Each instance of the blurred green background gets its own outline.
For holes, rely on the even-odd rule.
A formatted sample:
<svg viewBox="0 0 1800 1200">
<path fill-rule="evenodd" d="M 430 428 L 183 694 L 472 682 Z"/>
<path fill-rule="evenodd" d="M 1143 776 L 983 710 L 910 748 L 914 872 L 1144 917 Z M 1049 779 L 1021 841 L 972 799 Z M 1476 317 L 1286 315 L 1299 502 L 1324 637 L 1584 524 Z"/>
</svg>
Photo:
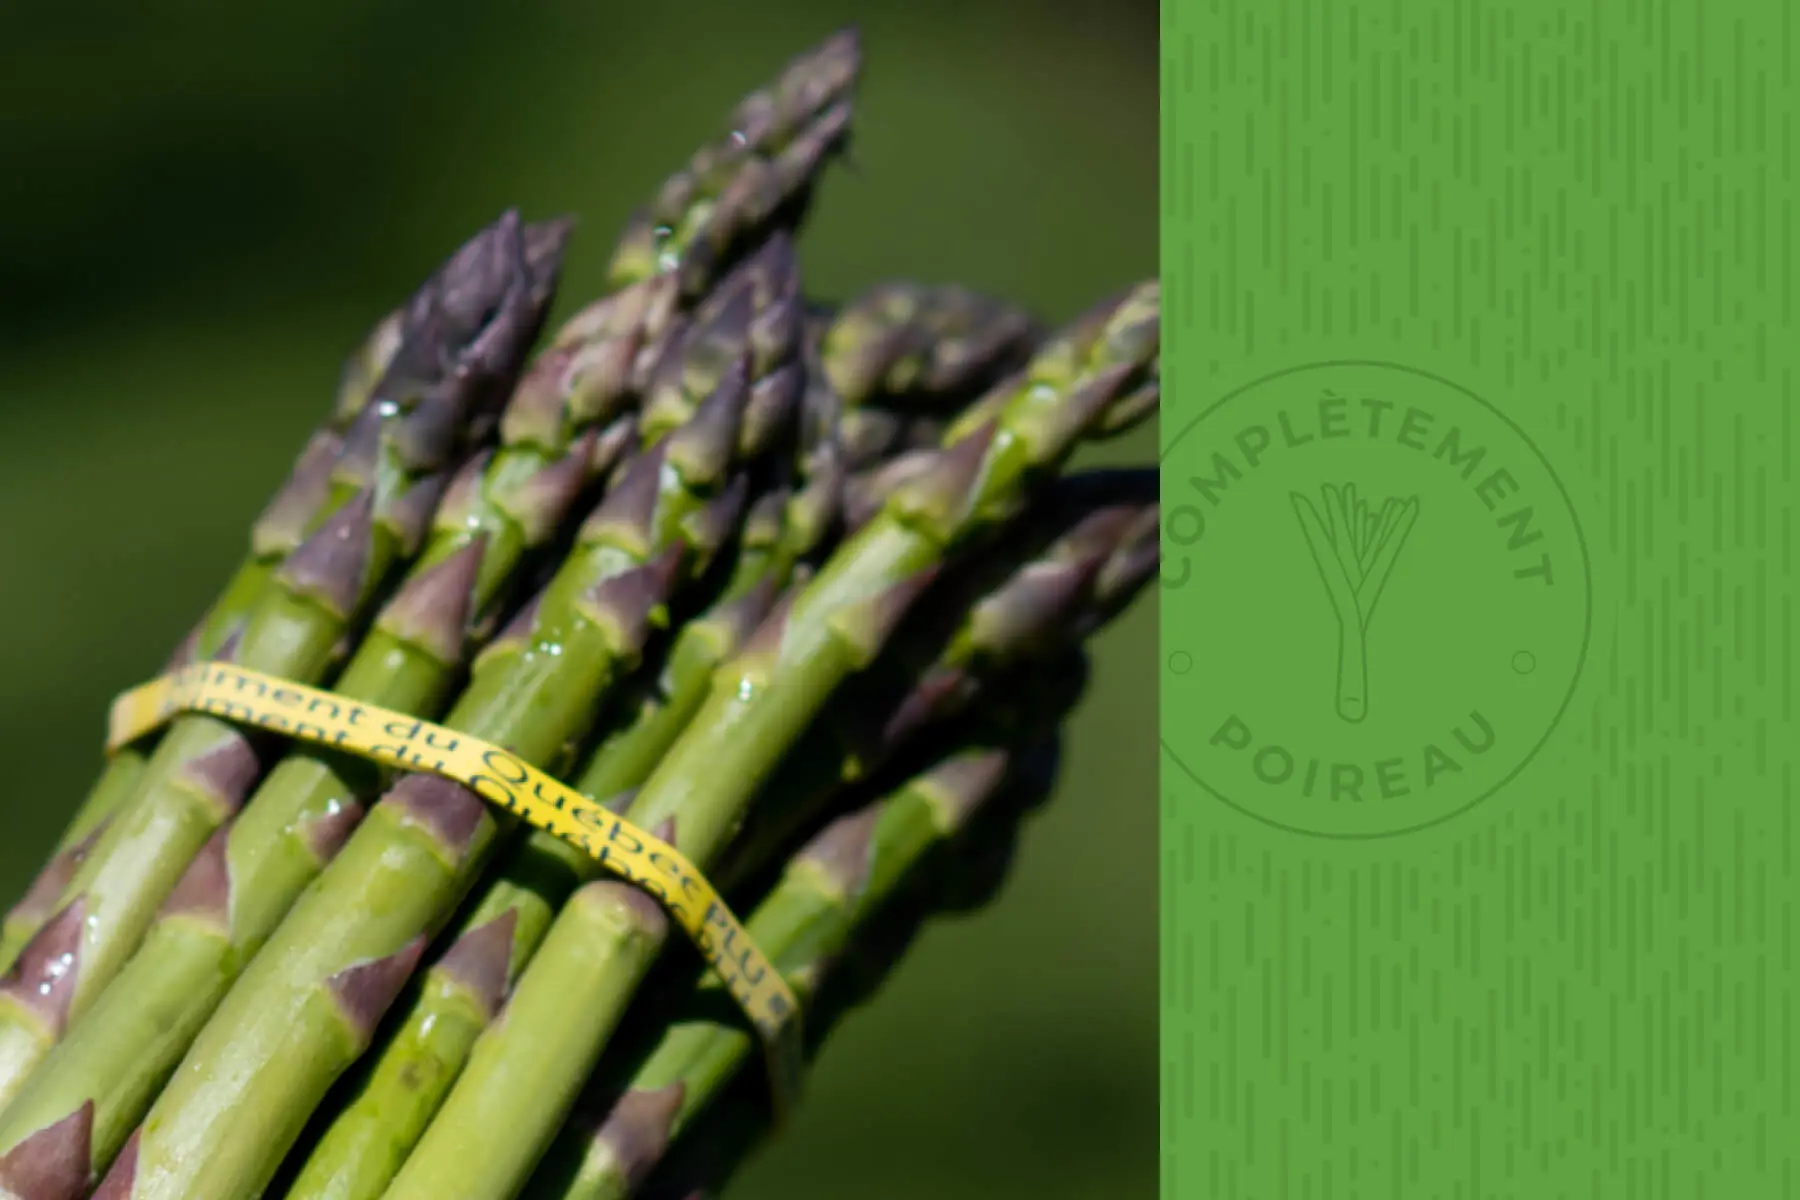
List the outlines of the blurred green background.
<svg viewBox="0 0 1800 1200">
<path fill-rule="evenodd" d="M 153 672 L 240 555 L 246 526 L 329 399 L 342 353 L 451 248 L 507 205 L 581 216 L 561 306 L 594 295 L 612 237 L 629 211 L 788 56 L 844 22 L 861 24 L 868 58 L 853 166 L 832 176 L 802 245 L 810 292 L 835 297 L 890 276 L 968 282 L 1065 319 L 1107 291 L 1156 272 L 1156 6 L 1135 0 L 936 0 L 442 5 L 314 0 L 224 21 L 198 5 L 83 6 L 80 16 L 0 15 L 0 315 L 0 750 L 11 762 L 0 880 L 16 896 L 96 768 L 104 708 L 112 692 Z M 1151 1194 L 1156 1176 L 1155 610 L 1149 597 L 1099 644 L 1096 686 L 1076 728 L 1060 795 L 1030 829 L 1019 868 L 994 908 L 931 929 L 891 989 L 836 1034 L 797 1124 L 734 1188 L 735 1197 L 1115 1197 Z M 1143 431 L 1098 457 L 1150 461 L 1155 432 Z"/>
</svg>

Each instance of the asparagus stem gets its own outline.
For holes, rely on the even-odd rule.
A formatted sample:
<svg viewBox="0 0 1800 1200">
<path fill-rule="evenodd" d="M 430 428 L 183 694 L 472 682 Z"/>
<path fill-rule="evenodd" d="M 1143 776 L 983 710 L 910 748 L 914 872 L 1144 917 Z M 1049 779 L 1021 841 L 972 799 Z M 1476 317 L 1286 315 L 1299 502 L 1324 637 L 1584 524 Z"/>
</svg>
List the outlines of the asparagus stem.
<svg viewBox="0 0 1800 1200">
<path fill-rule="evenodd" d="M 291 1196 L 379 1196 L 461 1069 L 474 1038 L 492 1016 L 505 987 L 533 954 L 557 909 L 572 890 L 600 872 L 599 864 L 562 840 L 540 830 L 525 830 L 507 852 L 460 925 L 455 941 L 410 1000 L 391 1037 L 374 1057 L 354 1096 L 322 1135 L 287 1194 Z M 743 265 L 701 310 L 690 333 L 670 349 L 645 408 L 644 427 L 650 446 L 640 475 L 650 504 L 644 553 L 657 553 L 680 527 L 680 517 L 726 473 L 741 471 L 768 453 L 798 401 L 798 286 L 791 244 L 781 235 Z M 658 492 L 649 492 L 658 461 L 671 468 Z M 577 788 L 603 800 L 611 793 L 592 793 L 592 771 L 577 781 Z M 728 532 L 722 528 L 703 548 L 710 554 Z M 751 588 L 739 600 L 754 607 L 761 591 Z M 740 377 L 746 362 L 755 380 L 746 391 Z M 615 913 L 601 921 L 608 928 L 624 918 Z M 612 912 L 611 902 L 594 901 L 598 911 Z M 611 896 L 609 884 L 594 895 Z M 696 405 L 708 389 L 713 398 Z"/>
<path fill-rule="evenodd" d="M 443 273 L 410 314 L 406 341 L 346 437 L 334 467 L 322 522 L 271 576 L 230 656 L 244 666 L 312 683 L 329 671 L 341 641 L 381 591 L 394 566 L 417 554 L 447 478 L 506 372 L 514 371 L 550 297 L 533 274 L 518 217 L 510 213 L 456 257 L 463 270 Z M 33 951 L 60 918 L 53 918 L 25 950 L 0 991 L 0 1040 L 12 1047 L 30 1039 L 38 1052 L 8 1057 L 0 1071 L 0 1099 L 16 1095 L 24 1074 L 87 1009 L 121 968 L 188 864 L 217 828 L 235 813 L 261 772 L 259 745 L 242 731 L 212 716 L 188 715 L 169 725 L 149 762 L 139 794 L 117 813 L 65 889 L 59 912 L 73 914 L 80 936 L 52 961 Z M 36 975 L 27 962 L 51 962 L 55 977 Z"/>
</svg>

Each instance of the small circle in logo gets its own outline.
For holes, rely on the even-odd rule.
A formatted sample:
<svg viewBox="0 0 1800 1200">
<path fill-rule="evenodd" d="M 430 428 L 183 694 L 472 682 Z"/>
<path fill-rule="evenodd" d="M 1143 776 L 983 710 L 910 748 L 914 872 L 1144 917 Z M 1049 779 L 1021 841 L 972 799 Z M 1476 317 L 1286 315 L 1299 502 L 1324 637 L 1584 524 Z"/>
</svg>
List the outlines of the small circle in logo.
<svg viewBox="0 0 1800 1200">
<path fill-rule="evenodd" d="M 1464 388 L 1426 372 L 1386 363 L 1342 361 L 1289 369 L 1234 392 L 1175 435 L 1163 459 L 1165 637 L 1183 647 L 1166 660 L 1164 749 L 1176 767 L 1224 801 L 1259 820 L 1293 831 L 1336 837 L 1377 837 L 1417 830 L 1461 813 L 1501 789 L 1541 747 L 1567 705 L 1585 656 L 1592 609 L 1588 562 L 1579 524 L 1564 488 L 1528 437 L 1502 413 Z"/>
</svg>

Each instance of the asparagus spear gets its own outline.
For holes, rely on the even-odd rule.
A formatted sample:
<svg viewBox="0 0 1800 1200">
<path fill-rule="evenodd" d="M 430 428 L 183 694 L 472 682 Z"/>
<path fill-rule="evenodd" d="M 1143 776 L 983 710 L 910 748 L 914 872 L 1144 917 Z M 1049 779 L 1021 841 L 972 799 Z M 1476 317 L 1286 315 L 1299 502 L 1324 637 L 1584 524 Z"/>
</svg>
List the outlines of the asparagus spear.
<svg viewBox="0 0 1800 1200">
<path fill-rule="evenodd" d="M 508 1018 L 483 1035 L 465 1072 L 387 1196 L 431 1195 L 453 1169 L 464 1197 L 507 1197 L 521 1184 L 595 1062 L 631 994 L 629 972 L 642 972 L 661 937 L 661 927 L 619 933 L 618 903 L 609 890 L 563 911 L 508 1003 Z M 954 632 L 934 640 L 944 645 L 935 663 L 915 673 L 916 687 L 874 723 L 891 745 L 909 742 L 925 724 L 920 697 L 941 717 L 951 715 L 953 698 L 967 701 L 976 679 L 1055 649 L 1092 628 L 1091 614 L 1111 616 L 1137 591 L 1149 574 L 1148 564 L 1135 561 L 1129 579 L 1107 578 L 1109 563 L 1142 559 L 1146 542 L 1155 561 L 1154 472 L 1105 475 L 1068 486 L 1048 504 L 1067 533 L 1013 572 L 965 612 L 957 605 Z M 778 775 L 762 808 L 788 814 L 758 846 L 777 847 L 849 770 L 842 751 L 803 743 L 794 771 Z M 558 1031 L 554 1052 L 546 1062 L 537 1040 L 551 1026 Z M 584 986 L 587 971 L 606 970 L 605 994 Z M 556 1012 L 554 1026 L 543 1024 L 557 1005 L 576 1002 L 580 1011 Z M 989 566 L 971 574 L 984 581 L 996 572 Z M 504 1129 L 491 1124 L 498 1112 L 506 1113 Z M 830 764 L 820 788 L 816 766 Z M 1134 502 L 1105 504 L 1120 495 Z M 851 747 L 863 753 L 867 738 Z"/>
<path fill-rule="evenodd" d="M 553 915 L 569 892 L 601 869 L 589 856 L 548 833 L 531 830 L 505 854 L 493 878 L 470 908 L 448 950 L 432 967 L 344 1110 L 326 1129 L 287 1196 L 379 1196 L 460 1069 L 469 1047 L 496 1007 L 505 985 L 535 950 Z M 743 265 L 701 312 L 690 336 L 672 348 L 645 407 L 644 429 L 680 461 L 681 445 L 713 418 L 705 413 L 693 419 L 696 398 L 747 360 L 753 377 L 741 430 L 720 429 L 725 455 L 760 460 L 788 423 L 778 417 L 797 400 L 799 320 L 797 278 L 791 243 L 779 235 Z M 738 597 L 744 607 L 767 606 L 759 588 Z"/>
<path fill-rule="evenodd" d="M 389 792 L 285 919 L 216 1012 L 110 1172 L 105 1185 L 129 1196 L 230 1197 L 261 1191 L 329 1085 L 368 1046 L 375 1027 L 434 934 L 478 875 L 498 835 L 515 827 L 515 817 L 490 810 L 472 791 L 440 780 L 409 777 Z M 694 573 L 734 526 L 742 503 L 741 475 L 729 469 L 749 393 L 739 364 L 681 428 L 637 456 L 584 527 L 571 555 L 531 610 L 529 639 L 502 640 L 476 666 L 471 682 L 445 721 L 449 726 L 500 744 L 525 761 L 554 766 L 589 726 L 608 687 L 639 655 L 650 623 L 681 575 Z"/>
<path fill-rule="evenodd" d="M 311 682 L 330 668 L 339 643 L 382 587 L 393 565 L 416 553 L 471 418 L 492 397 L 500 373 L 513 369 L 541 313 L 517 215 L 509 214 L 477 239 L 477 252 L 459 255 L 469 269 L 444 275 L 410 316 L 408 339 L 346 437 L 334 469 L 323 522 L 271 577 L 234 647 L 233 659 L 243 665 Z M 0 990 L 0 1097 L 9 1098 L 62 1031 L 81 1016 L 128 956 L 181 872 L 215 829 L 238 807 L 261 771 L 257 745 L 237 728 L 211 717 L 190 714 L 171 725 L 152 756 L 139 794 L 117 814 L 65 889 L 59 909 L 27 945 Z"/>
<path fill-rule="evenodd" d="M 170 670 L 212 654 L 241 624 L 274 569 L 295 548 L 325 497 L 330 469 L 342 446 L 341 425 L 361 411 L 375 380 L 397 350 L 402 314 L 395 312 L 380 322 L 346 363 L 333 419 L 312 434 L 288 477 L 252 528 L 251 550 L 198 626 L 185 638 L 169 659 Z M 95 841 L 98 828 L 137 788 L 148 762 L 147 739 L 116 751 L 66 827 L 49 862 L 0 925 L 0 969 L 10 967 L 20 949 L 55 911 L 64 890 Z"/>
<path fill-rule="evenodd" d="M 745 926 L 808 1009 L 830 970 L 864 922 L 922 869 L 934 851 L 956 836 L 1010 782 L 1017 786 L 1019 749 L 975 742 L 940 759 L 899 787 L 834 821 L 789 860 L 778 882 L 752 913 Z M 718 978 L 709 973 L 665 1023 L 661 1021 L 600 1087 L 599 1116 L 572 1121 L 563 1129 L 523 1193 L 535 1200 L 623 1200 L 632 1195 L 670 1146 L 721 1093 L 756 1051 L 755 1033 L 721 999 Z M 485 1169 L 454 1149 L 439 1145 L 437 1153 L 410 1161 L 401 1181 L 456 1178 L 456 1194 L 467 1194 L 468 1171 Z M 507 1013 L 509 1023 L 550 1017 L 550 1011 L 531 1012 L 551 997 L 523 989 Z M 533 1068 L 527 1046 L 515 1045 L 511 1056 L 495 1064 L 507 1076 Z M 1039 769 L 1032 783 L 1047 791 L 1050 773 Z M 489 1061 L 478 1057 L 470 1076 Z M 564 992 L 578 1003 L 579 992 Z"/>
<path fill-rule="evenodd" d="M 656 198 L 633 217 L 617 246 L 609 273 L 616 286 L 672 272 L 684 297 L 703 295 L 723 262 L 772 226 L 798 226 L 826 162 L 842 150 L 850 129 L 853 93 L 861 68 L 861 41 L 854 30 L 843 30 L 790 61 L 775 81 L 742 100 L 730 118 L 728 134 L 694 154 L 686 168 L 665 181 Z"/>
</svg>

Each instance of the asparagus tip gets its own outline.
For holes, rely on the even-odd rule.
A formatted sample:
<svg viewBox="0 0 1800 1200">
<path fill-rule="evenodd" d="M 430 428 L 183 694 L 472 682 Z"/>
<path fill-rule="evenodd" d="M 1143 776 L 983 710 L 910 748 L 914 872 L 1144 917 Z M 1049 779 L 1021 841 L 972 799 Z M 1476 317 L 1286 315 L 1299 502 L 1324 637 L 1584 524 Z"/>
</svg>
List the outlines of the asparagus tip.
<svg viewBox="0 0 1800 1200">
<path fill-rule="evenodd" d="M 778 659 L 793 605 L 801 589 L 789 588 L 783 592 L 749 638 L 744 643 L 740 653 L 741 658 L 747 660 L 763 659 L 772 661 Z"/>
<path fill-rule="evenodd" d="M 371 487 L 375 482 L 380 456 L 380 449 L 385 417 L 380 405 L 372 404 L 362 410 L 345 432 L 336 458 L 332 465 L 330 478 L 348 486 Z"/>
<path fill-rule="evenodd" d="M 627 1182 L 627 1193 L 636 1190 L 667 1149 L 685 1098 L 685 1084 L 677 1081 L 656 1089 L 630 1089 L 621 1096 L 594 1135 L 594 1139 Z"/>
<path fill-rule="evenodd" d="M 409 558 L 418 553 L 445 494 L 454 477 L 451 471 L 436 471 L 417 480 L 397 496 L 389 497 L 386 504 L 381 506 L 378 516 L 394 533 L 402 555 Z"/>
<path fill-rule="evenodd" d="M 440 269 L 431 289 L 437 307 L 456 335 L 473 335 L 492 315 L 496 299 L 514 280 L 515 264 L 522 259 L 529 264 L 530 247 L 519 210 L 511 207 L 462 245 Z M 537 238 L 540 250 L 560 251 L 552 235 Z"/>
<path fill-rule="evenodd" d="M 748 398 L 748 364 L 741 356 L 727 366 L 717 384 L 687 419 L 668 433 L 664 440 L 666 459 L 689 483 L 702 484 L 716 481 L 722 477 L 734 456 Z"/>
<path fill-rule="evenodd" d="M 474 613 L 475 593 L 488 536 L 481 532 L 451 556 L 409 579 L 383 610 L 378 622 L 390 635 L 423 649 L 440 663 L 460 663 Z"/>
<path fill-rule="evenodd" d="M 630 657 L 640 653 L 686 559 L 686 547 L 677 543 L 645 564 L 612 575 L 588 590 L 578 603 L 588 619 L 613 630 L 616 650 Z"/>
<path fill-rule="evenodd" d="M 881 744 L 890 746 L 905 744 L 940 713 L 955 703 L 959 696 L 966 696 L 975 686 L 969 672 L 959 667 L 931 670 L 913 687 L 895 708 L 883 726 Z"/>
<path fill-rule="evenodd" d="M 354 611 L 364 591 L 370 563 L 375 499 L 373 488 L 365 488 L 352 500 L 340 508 L 283 563 L 279 574 L 292 590 L 309 598 L 339 617 L 346 618 Z"/>
<path fill-rule="evenodd" d="M 525 255 L 532 281 L 532 300 L 539 307 L 547 307 L 559 279 L 567 246 L 579 222 L 571 213 L 529 224 L 524 231 Z"/>
<path fill-rule="evenodd" d="M 726 629 L 729 644 L 735 646 L 743 644 L 769 615 L 779 593 L 779 582 L 773 575 L 764 575 L 740 595 L 722 603 L 713 615 Z"/>
<path fill-rule="evenodd" d="M 1012 755 L 1003 748 L 990 748 L 954 755 L 933 767 L 919 780 L 919 786 L 934 801 L 947 832 L 953 833 L 966 825 L 973 812 L 998 791 L 1012 764 Z"/>
<path fill-rule="evenodd" d="M 713 555 L 728 544 L 738 529 L 748 495 L 749 481 L 747 474 L 740 472 L 713 498 L 698 511 L 690 514 L 682 524 L 683 533 L 692 548 L 702 561 L 710 561 Z"/>
<path fill-rule="evenodd" d="M 326 500 L 333 466 L 343 447 L 342 439 L 334 432 L 320 431 L 314 433 L 297 459 L 289 477 L 259 517 L 252 529 L 252 551 L 259 556 L 285 554 L 300 542 L 310 521 Z"/>
<path fill-rule="evenodd" d="M 758 380 L 751 389 L 746 403 L 739 443 L 740 451 L 747 457 L 758 457 L 772 450 L 791 426 L 796 415 L 800 412 L 805 391 L 805 370 L 798 362 L 789 362 L 775 367 Z"/>
<path fill-rule="evenodd" d="M 502 653 L 529 645 L 534 635 L 538 615 L 545 594 L 541 590 L 520 606 L 497 635 L 487 644 L 482 653 L 484 657 Z M 478 659 L 475 665 L 479 670 L 482 660 Z"/>
<path fill-rule="evenodd" d="M 452 477 L 435 511 L 434 523 L 440 531 L 459 531 L 468 527 L 475 515 L 481 511 L 486 469 L 493 456 L 492 449 L 485 448 L 467 458 Z"/>
<path fill-rule="evenodd" d="M 971 508 L 982 481 L 989 451 L 999 431 L 999 422 L 989 420 L 938 452 L 930 465 L 902 479 L 891 492 L 888 502 L 903 519 L 918 523 L 946 538 L 963 520 Z"/>
<path fill-rule="evenodd" d="M 941 562 L 923 568 L 862 601 L 842 608 L 834 619 L 834 627 L 852 650 L 858 663 L 867 666 L 888 642 L 897 626 L 942 571 Z"/>
<path fill-rule="evenodd" d="M 589 480 L 602 478 L 614 470 L 634 443 L 639 433 L 636 415 L 628 412 L 598 431 L 592 442 L 587 470 Z"/>
<path fill-rule="evenodd" d="M 522 483 L 507 499 L 507 508 L 521 527 L 529 544 L 541 545 L 554 534 L 592 477 L 601 431 L 591 428 L 580 436 L 561 457 L 543 467 Z"/>
<path fill-rule="evenodd" d="M 637 553 L 647 553 L 654 541 L 656 515 L 662 491 L 662 470 L 667 442 L 658 441 L 622 464 L 617 478 L 586 522 L 581 532 L 581 538 L 618 543 Z"/>
<path fill-rule="evenodd" d="M 871 852 L 875 831 L 885 807 L 877 802 L 834 820 L 815 836 L 796 856 L 796 862 L 804 862 L 820 873 L 844 899 L 853 900 L 860 895 L 867 882 L 872 865 Z"/>
<path fill-rule="evenodd" d="M 579 343 L 550 346 L 538 354 L 516 383 L 502 414 L 501 437 L 509 445 L 528 444 L 549 447 L 559 444 L 565 430 L 566 398 L 571 368 L 580 347 Z"/>
</svg>

